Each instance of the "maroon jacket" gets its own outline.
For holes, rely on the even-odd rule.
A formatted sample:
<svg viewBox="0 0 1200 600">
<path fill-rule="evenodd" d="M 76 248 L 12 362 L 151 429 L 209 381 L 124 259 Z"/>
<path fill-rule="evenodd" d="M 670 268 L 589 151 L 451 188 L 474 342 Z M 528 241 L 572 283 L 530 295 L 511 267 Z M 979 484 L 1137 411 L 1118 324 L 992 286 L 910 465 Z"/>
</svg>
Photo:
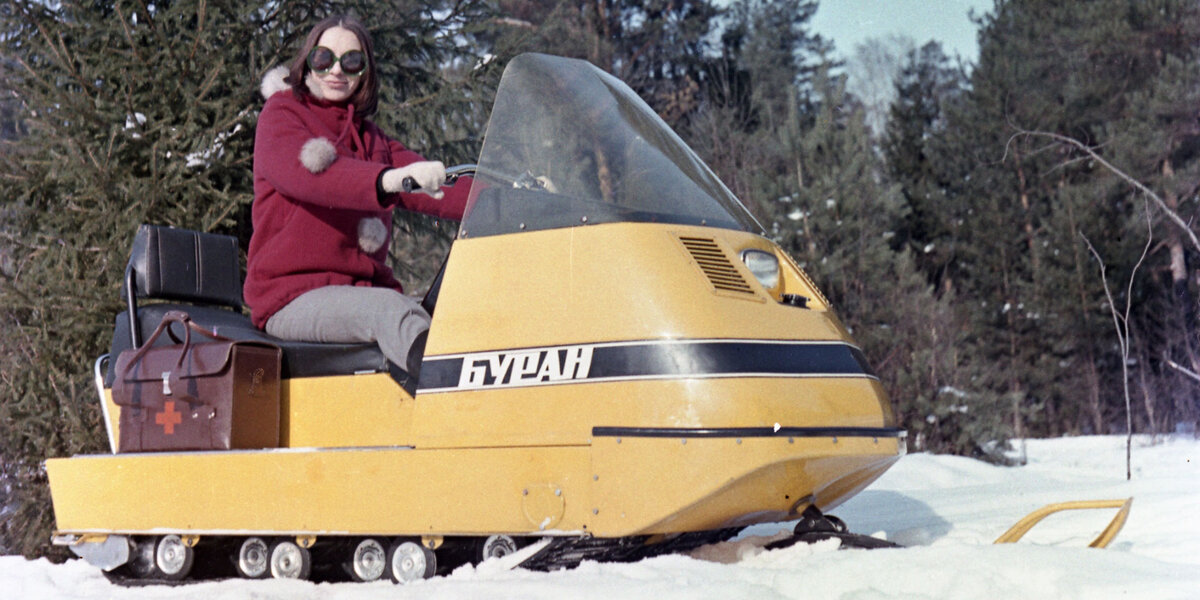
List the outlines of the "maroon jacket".
<svg viewBox="0 0 1200 600">
<path fill-rule="evenodd" d="M 383 134 L 373 122 L 354 116 L 352 104 L 327 103 L 305 95 L 299 98 L 289 90 L 274 92 L 267 100 L 257 124 L 253 166 L 255 199 L 252 208 L 253 232 L 248 251 L 248 270 L 243 293 L 255 325 L 262 329 L 269 318 L 296 297 L 315 288 L 332 285 L 348 285 L 386 287 L 402 291 L 386 261 L 393 206 L 444 218 L 462 220 L 470 184 L 469 179 L 460 180 L 440 201 L 421 193 L 380 196 L 376 182 L 383 171 L 426 159 Z"/>
</svg>

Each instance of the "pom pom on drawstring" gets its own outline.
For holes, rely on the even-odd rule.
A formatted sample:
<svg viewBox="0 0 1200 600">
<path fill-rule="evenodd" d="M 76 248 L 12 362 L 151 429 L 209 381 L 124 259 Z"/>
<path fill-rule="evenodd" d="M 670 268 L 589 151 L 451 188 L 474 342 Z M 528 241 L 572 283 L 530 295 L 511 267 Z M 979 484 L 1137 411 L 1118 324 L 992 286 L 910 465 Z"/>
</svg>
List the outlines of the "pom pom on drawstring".
<svg viewBox="0 0 1200 600">
<path fill-rule="evenodd" d="M 388 238 L 388 229 L 381 219 L 374 217 L 362 218 L 358 224 L 358 244 L 361 249 L 368 254 L 373 254 L 381 248 L 386 242 Z"/>
<path fill-rule="evenodd" d="M 300 161 L 304 167 L 312 173 L 317 174 L 322 172 L 331 166 L 337 158 L 337 152 L 332 142 L 322 137 L 316 137 L 306 142 L 301 149 Z"/>
</svg>

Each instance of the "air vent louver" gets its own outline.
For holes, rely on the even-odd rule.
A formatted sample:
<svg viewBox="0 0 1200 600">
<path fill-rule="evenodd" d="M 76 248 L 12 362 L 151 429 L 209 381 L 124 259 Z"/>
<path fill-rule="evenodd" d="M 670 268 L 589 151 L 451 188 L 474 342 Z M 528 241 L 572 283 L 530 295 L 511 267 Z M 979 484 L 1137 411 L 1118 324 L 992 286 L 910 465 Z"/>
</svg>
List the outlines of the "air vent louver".
<svg viewBox="0 0 1200 600">
<path fill-rule="evenodd" d="M 752 295 L 756 295 L 753 290 L 714 240 L 708 238 L 686 237 L 678 237 L 716 290 Z"/>
</svg>

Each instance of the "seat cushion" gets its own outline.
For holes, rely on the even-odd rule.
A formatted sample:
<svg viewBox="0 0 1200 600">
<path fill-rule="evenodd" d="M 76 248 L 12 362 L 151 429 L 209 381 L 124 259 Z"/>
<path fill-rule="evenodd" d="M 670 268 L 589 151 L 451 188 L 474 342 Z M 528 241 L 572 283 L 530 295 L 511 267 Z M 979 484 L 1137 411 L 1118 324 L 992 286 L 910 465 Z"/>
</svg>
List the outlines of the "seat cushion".
<svg viewBox="0 0 1200 600">
<path fill-rule="evenodd" d="M 236 340 L 266 341 L 282 348 L 282 378 L 354 374 L 368 372 L 388 372 L 388 362 L 376 344 L 366 343 L 338 344 L 289 341 L 277 338 L 255 328 L 246 315 L 217 307 L 164 303 L 143 305 L 138 308 L 138 321 L 142 342 L 154 331 L 167 311 L 176 310 L 187 312 L 196 323 L 221 335 Z M 116 357 L 123 351 L 132 347 L 127 313 L 119 313 L 116 317 L 108 370 L 105 379 L 106 386 L 112 386 Z M 155 347 L 174 344 L 168 335 L 162 335 L 155 342 Z M 182 339 L 182 331 L 177 331 L 178 337 Z"/>
</svg>

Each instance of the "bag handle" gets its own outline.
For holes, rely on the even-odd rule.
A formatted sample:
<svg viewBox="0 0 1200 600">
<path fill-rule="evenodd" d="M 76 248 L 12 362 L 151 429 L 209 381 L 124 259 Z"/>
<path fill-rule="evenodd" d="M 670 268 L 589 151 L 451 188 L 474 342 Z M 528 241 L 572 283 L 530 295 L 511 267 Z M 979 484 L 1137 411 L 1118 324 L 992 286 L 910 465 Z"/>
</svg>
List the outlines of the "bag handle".
<svg viewBox="0 0 1200 600">
<path fill-rule="evenodd" d="M 163 396 L 173 396 L 173 389 L 182 389 L 179 372 L 187 355 L 191 350 L 191 333 L 194 329 L 198 333 L 218 341 L 233 341 L 232 339 L 204 328 L 194 322 L 185 311 L 171 310 L 164 314 L 162 320 L 151 335 L 142 346 L 137 349 L 121 373 L 119 378 L 124 379 L 137 363 L 141 361 L 157 339 L 166 330 L 170 338 L 178 344 L 180 341 L 177 336 L 170 328 L 171 323 L 180 323 L 184 328 L 183 348 L 179 355 L 174 369 L 162 374 Z M 178 397 L 183 398 L 197 399 L 185 394 L 179 394 Z"/>
<path fill-rule="evenodd" d="M 187 330 L 193 330 L 214 340 L 219 341 L 236 341 L 231 338 L 219 334 L 214 330 L 206 329 L 196 323 L 191 319 L 189 314 L 183 311 L 172 310 L 167 312 L 164 316 L 164 321 L 169 317 L 182 317 L 182 321 L 178 320 L 172 322 L 180 322 L 186 325 L 185 338 L 190 334 Z M 180 340 L 173 330 L 169 326 L 165 328 L 168 336 L 175 344 L 183 344 L 187 345 L 184 340 Z"/>
</svg>

